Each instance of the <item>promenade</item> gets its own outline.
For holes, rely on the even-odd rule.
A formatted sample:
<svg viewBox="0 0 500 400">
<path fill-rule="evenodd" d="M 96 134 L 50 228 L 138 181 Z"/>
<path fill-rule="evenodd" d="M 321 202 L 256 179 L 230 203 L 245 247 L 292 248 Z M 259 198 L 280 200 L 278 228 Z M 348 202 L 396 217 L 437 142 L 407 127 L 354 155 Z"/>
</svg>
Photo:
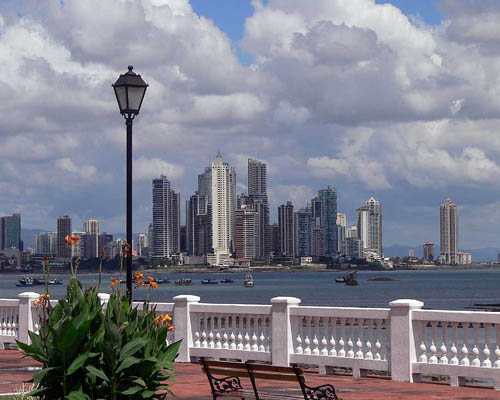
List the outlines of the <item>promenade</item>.
<svg viewBox="0 0 500 400">
<path fill-rule="evenodd" d="M 428 400 L 439 399 L 455 399 L 464 400 L 473 399 L 496 400 L 500 399 L 500 393 L 489 388 L 471 387 L 452 387 L 444 383 L 420 383 L 416 384 L 394 382 L 387 378 L 377 378 L 373 377 L 355 378 L 345 375 L 328 375 L 308 374 L 307 379 L 315 385 L 330 383 L 335 386 L 340 397 L 345 400 L 364 400 L 369 399 L 373 400 L 382 399 L 386 400 L 399 399 L 424 399 Z M 23 358 L 21 353 L 16 350 L 0 350 L 0 394 L 12 393 L 21 390 L 24 381 L 29 380 L 34 372 L 30 369 L 39 365 L 30 358 Z M 188 400 L 212 400 L 208 382 L 199 365 L 192 363 L 178 363 L 175 368 L 175 378 L 177 382 L 171 387 L 176 399 Z M 284 382 L 282 387 L 294 387 L 299 390 L 293 383 Z M 260 385 L 264 387 L 267 383 L 263 380 Z M 243 380 L 243 385 L 250 385 Z"/>
</svg>

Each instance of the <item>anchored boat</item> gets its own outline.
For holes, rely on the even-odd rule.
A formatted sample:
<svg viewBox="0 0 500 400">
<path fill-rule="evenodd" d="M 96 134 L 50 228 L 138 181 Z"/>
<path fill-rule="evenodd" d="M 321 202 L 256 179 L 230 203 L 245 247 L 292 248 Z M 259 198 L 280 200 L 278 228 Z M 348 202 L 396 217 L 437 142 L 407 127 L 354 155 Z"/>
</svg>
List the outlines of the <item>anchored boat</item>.
<svg viewBox="0 0 500 400">
<path fill-rule="evenodd" d="M 251 274 L 246 274 L 244 282 L 244 287 L 254 287 L 254 282 L 253 278 Z"/>
</svg>

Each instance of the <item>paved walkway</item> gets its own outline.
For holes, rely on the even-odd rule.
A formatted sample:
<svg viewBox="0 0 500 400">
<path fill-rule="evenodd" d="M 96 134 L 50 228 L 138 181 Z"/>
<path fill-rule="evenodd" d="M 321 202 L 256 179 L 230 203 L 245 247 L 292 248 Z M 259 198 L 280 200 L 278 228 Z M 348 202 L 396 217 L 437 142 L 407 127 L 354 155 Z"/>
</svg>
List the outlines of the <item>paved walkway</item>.
<svg viewBox="0 0 500 400">
<path fill-rule="evenodd" d="M 439 399 L 444 400 L 450 399 L 465 400 L 473 399 L 500 400 L 500 392 L 488 388 L 470 387 L 452 388 L 448 384 L 436 383 L 395 383 L 386 378 L 361 378 L 357 379 L 350 376 L 338 375 L 331 375 L 327 376 L 314 374 L 308 375 L 306 379 L 313 385 L 328 383 L 334 384 L 340 397 L 345 400 L 375 400 L 379 399 L 390 400 L 402 399 L 414 400 L 418 399 L 429 400 Z M 30 359 L 24 359 L 17 350 L 0 350 L 0 393 L 12 393 L 22 387 L 22 382 L 30 379 L 33 372 L 29 368 L 36 367 L 37 363 Z M 199 366 L 195 364 L 176 364 L 176 383 L 171 387 L 176 399 L 189 400 L 211 400 L 209 385 Z M 299 391 L 298 386 L 287 382 L 280 383 L 281 387 L 292 387 Z M 250 387 L 248 382 L 243 381 L 243 386 Z M 263 380 L 260 385 L 267 386 Z M 277 383 L 269 383 L 276 387 Z"/>
</svg>

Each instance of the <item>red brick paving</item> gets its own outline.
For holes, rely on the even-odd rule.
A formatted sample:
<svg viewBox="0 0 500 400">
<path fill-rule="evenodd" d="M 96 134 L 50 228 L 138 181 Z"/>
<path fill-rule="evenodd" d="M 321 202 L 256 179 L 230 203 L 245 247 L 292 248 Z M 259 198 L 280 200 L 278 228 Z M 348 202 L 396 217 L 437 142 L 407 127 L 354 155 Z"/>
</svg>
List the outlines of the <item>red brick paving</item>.
<svg viewBox="0 0 500 400">
<path fill-rule="evenodd" d="M 318 385 L 328 383 L 334 384 L 340 397 L 345 400 L 376 400 L 380 399 L 389 400 L 404 399 L 445 400 L 449 399 L 464 400 L 480 399 L 489 400 L 500 400 L 500 392 L 489 388 L 465 387 L 457 388 L 451 387 L 447 384 L 437 383 L 395 383 L 386 378 L 355 378 L 343 375 L 308 375 L 306 379 L 312 385 Z M 208 382 L 199 365 L 193 364 L 176 364 L 176 382 L 171 387 L 176 399 L 185 400 L 212 400 Z M 8 393 L 20 388 L 23 382 L 31 377 L 32 372 L 21 368 L 38 366 L 35 361 L 25 358 L 16 350 L 0 350 L 0 393 Z M 276 382 L 259 381 L 258 385 L 263 387 L 268 386 L 277 386 Z M 296 384 L 285 382 L 279 386 L 299 389 Z M 251 386 L 243 380 L 243 386 Z"/>
</svg>

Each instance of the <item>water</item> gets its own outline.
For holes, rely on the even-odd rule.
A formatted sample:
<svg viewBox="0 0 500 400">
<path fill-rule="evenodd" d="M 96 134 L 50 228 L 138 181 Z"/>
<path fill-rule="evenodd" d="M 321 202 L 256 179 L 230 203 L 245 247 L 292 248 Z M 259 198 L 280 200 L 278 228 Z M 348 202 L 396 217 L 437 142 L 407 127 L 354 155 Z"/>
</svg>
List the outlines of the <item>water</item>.
<svg viewBox="0 0 500 400">
<path fill-rule="evenodd" d="M 455 270 L 368 272 L 358 272 L 359 286 L 353 288 L 333 281 L 340 274 L 336 272 L 315 273 L 311 272 L 254 272 L 255 288 L 243 288 L 244 273 L 222 274 L 151 274 L 156 277 L 167 276 L 172 283 L 160 285 L 158 289 L 150 291 L 150 300 L 162 302 L 171 302 L 172 297 L 181 294 L 199 295 L 203 303 L 270 304 L 271 297 L 282 296 L 300 297 L 303 305 L 370 307 L 387 307 L 389 302 L 396 299 L 416 299 L 425 302 L 425 308 L 461 310 L 476 303 L 500 303 L 500 270 Z M 19 293 L 27 291 L 43 292 L 44 286 L 21 288 L 16 288 L 15 284 L 21 275 L 2 274 L 0 278 L 0 298 L 15 298 Z M 97 274 L 80 274 L 79 278 L 84 286 L 97 285 L 98 279 Z M 202 285 L 200 280 L 208 278 L 219 280 L 225 277 L 231 277 L 235 283 L 211 285 Z M 61 297 L 65 292 L 65 285 L 49 287 L 52 298 Z M 104 274 L 102 278 L 102 292 L 109 291 L 111 277 L 116 275 Z M 173 281 L 182 277 L 190 278 L 193 282 L 192 286 L 175 286 Z M 146 298 L 148 291 L 144 288 L 139 288 L 134 293 L 134 299 L 141 300 Z M 386 276 L 399 280 L 386 282 L 382 281 L 371 282 L 367 279 L 377 276 Z M 56 275 L 66 284 L 70 275 Z M 125 283 L 121 287 L 125 291 Z"/>
</svg>

